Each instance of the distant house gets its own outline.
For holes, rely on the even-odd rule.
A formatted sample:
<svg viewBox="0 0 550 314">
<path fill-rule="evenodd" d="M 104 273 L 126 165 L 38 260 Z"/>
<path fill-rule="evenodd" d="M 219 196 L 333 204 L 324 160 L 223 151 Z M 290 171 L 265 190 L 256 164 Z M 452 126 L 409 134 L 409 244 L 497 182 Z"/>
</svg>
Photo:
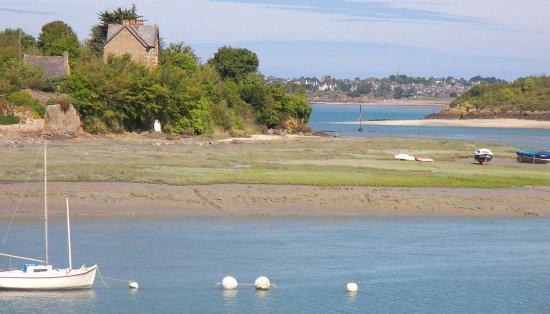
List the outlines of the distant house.
<svg viewBox="0 0 550 314">
<path fill-rule="evenodd" d="M 128 53 L 134 61 L 142 62 L 149 66 L 158 66 L 159 34 L 158 27 L 156 24 L 150 25 L 146 25 L 140 20 L 131 20 L 129 21 L 124 21 L 123 24 L 109 24 L 106 41 L 104 47 L 104 59 L 106 60 L 109 55 L 120 56 Z"/>
<path fill-rule="evenodd" d="M 42 79 L 48 79 L 54 77 L 61 77 L 68 76 L 70 71 L 69 66 L 68 52 L 64 52 L 62 56 L 44 56 L 30 55 L 24 54 L 23 60 L 28 63 L 37 66 L 43 70 L 43 74 Z"/>
</svg>

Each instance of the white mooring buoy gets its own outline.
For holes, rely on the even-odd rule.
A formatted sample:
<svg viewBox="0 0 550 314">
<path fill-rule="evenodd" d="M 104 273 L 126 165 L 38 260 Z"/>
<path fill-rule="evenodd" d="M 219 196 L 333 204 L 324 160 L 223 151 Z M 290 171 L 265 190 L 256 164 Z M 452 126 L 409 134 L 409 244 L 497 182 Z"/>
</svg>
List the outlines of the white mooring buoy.
<svg viewBox="0 0 550 314">
<path fill-rule="evenodd" d="M 138 283 L 133 281 L 131 283 L 130 281 L 128 285 L 129 289 L 138 289 L 139 287 Z"/>
<path fill-rule="evenodd" d="M 221 286 L 226 290 L 233 290 L 237 288 L 238 284 L 237 280 L 233 277 L 231 276 L 227 276 L 222 279 L 222 281 Z"/>
<path fill-rule="evenodd" d="M 254 283 L 254 287 L 259 290 L 269 290 L 271 285 L 270 281 L 267 277 L 263 276 L 261 276 L 257 278 Z"/>
<path fill-rule="evenodd" d="M 358 285 L 356 283 L 352 282 L 350 283 L 348 283 L 346 287 L 348 293 L 349 292 L 357 292 L 358 290 Z"/>
</svg>

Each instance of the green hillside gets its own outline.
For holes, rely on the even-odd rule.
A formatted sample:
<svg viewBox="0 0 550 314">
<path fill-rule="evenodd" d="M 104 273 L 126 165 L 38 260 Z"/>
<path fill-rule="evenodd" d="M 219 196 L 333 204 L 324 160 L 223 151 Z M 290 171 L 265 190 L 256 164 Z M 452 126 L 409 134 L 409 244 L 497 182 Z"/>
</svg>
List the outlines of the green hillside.
<svg viewBox="0 0 550 314">
<path fill-rule="evenodd" d="M 439 113 L 429 116 L 428 118 L 511 118 L 546 120 L 550 120 L 550 77 L 546 76 L 528 77 L 518 79 L 510 83 L 494 84 L 482 84 L 474 87 L 456 99 L 446 108 Z"/>
<path fill-rule="evenodd" d="M 521 78 L 511 83 L 488 85 L 479 85 L 474 87 L 451 103 L 450 107 L 467 107 L 474 108 L 478 110 L 487 109 L 498 109 L 511 110 L 515 109 L 525 111 L 534 111 L 539 110 L 546 111 L 550 111 L 550 77 L 545 76 L 539 77 L 531 77 Z"/>
</svg>

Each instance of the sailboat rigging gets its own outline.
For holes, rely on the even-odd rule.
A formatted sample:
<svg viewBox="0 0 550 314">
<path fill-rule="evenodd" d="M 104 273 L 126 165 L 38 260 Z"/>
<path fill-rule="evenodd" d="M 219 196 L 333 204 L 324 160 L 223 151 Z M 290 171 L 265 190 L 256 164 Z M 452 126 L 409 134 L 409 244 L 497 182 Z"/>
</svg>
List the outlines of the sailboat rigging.
<svg viewBox="0 0 550 314">
<path fill-rule="evenodd" d="M 5 290 L 52 290 L 75 289 L 81 289 L 92 288 L 97 270 L 97 265 L 87 267 L 83 265 L 80 269 L 72 269 L 72 259 L 70 231 L 70 215 L 68 197 L 66 201 L 68 260 L 68 268 L 61 269 L 55 268 L 49 264 L 48 245 L 48 200 L 47 177 L 47 144 L 45 141 L 44 146 L 44 251 L 44 260 L 4 253 L 0 253 L 0 256 L 42 263 L 42 265 L 38 264 L 25 264 L 21 269 L 4 271 L 0 272 L 0 289 Z"/>
</svg>

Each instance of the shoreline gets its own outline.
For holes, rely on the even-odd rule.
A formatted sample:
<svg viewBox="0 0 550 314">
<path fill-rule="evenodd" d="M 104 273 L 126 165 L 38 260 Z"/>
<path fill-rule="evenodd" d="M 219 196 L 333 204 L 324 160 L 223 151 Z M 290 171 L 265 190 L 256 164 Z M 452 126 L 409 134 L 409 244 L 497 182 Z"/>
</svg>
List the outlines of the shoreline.
<svg viewBox="0 0 550 314">
<path fill-rule="evenodd" d="M 443 102 L 437 102 L 432 100 L 424 102 L 422 101 L 408 101 L 410 102 L 405 101 L 385 100 L 378 101 L 356 102 L 342 102 L 320 101 L 310 101 L 312 105 L 381 105 L 404 106 L 430 106 L 445 107 L 447 103 Z"/>
<path fill-rule="evenodd" d="M 550 186 L 515 188 L 495 188 L 491 189 L 467 188 L 414 188 L 350 186 L 338 187 L 323 187 L 298 185 L 236 184 L 192 185 L 187 186 L 158 184 L 119 182 L 49 182 L 49 209 L 53 219 L 64 217 L 64 197 L 70 197 L 73 216 L 93 218 L 158 218 L 174 216 L 263 217 L 427 217 L 550 217 L 550 209 L 545 205 L 550 203 Z M 42 183 L 30 182 L 15 219 L 39 219 L 42 215 Z M 25 183 L 0 183 L 0 218 L 11 218 Z"/>
<path fill-rule="evenodd" d="M 393 120 L 371 121 L 364 121 L 362 124 L 394 126 L 446 126 L 469 127 L 506 128 L 519 128 L 550 129 L 550 121 L 534 120 L 497 118 L 498 119 L 433 119 L 411 120 Z M 359 125 L 359 121 L 345 121 L 343 122 L 333 122 L 337 124 Z"/>
</svg>

